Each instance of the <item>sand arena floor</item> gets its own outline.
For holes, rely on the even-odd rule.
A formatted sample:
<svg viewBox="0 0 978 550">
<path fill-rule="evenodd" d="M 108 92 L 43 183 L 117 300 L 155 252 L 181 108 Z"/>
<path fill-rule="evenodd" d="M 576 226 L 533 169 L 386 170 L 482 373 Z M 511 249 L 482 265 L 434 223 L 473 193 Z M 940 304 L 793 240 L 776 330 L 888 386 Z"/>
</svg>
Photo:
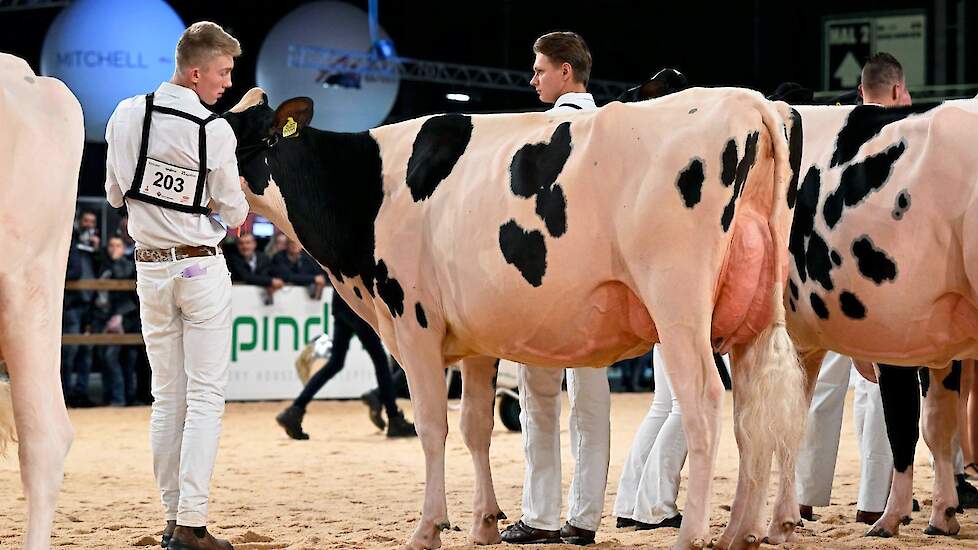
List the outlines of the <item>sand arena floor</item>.
<svg viewBox="0 0 978 550">
<path fill-rule="evenodd" d="M 290 441 L 273 421 L 282 403 L 232 403 L 228 407 L 212 491 L 211 528 L 217 535 L 230 538 L 237 550 L 282 549 L 396 548 L 412 530 L 420 513 L 423 485 L 423 454 L 416 439 L 387 440 L 371 425 L 360 402 L 314 402 L 305 423 L 312 440 Z M 147 431 L 149 408 L 71 410 L 77 437 L 67 460 L 66 477 L 55 522 L 52 548 L 118 549 L 155 547 L 164 521 L 153 478 Z M 822 516 L 819 522 L 807 522 L 790 548 L 978 548 L 978 511 L 970 510 L 961 518 L 962 532 L 956 539 L 926 537 L 921 531 L 926 527 L 932 476 L 922 441 L 918 450 L 915 493 L 925 506 L 895 539 L 863 539 L 864 526 L 853 522 L 860 461 L 851 426 L 850 393 L 831 506 L 815 510 Z M 676 529 L 640 532 L 616 529 L 610 513 L 620 472 L 633 435 L 650 402 L 651 394 L 617 394 L 613 395 L 611 467 L 603 523 L 597 537 L 597 548 L 661 548 L 672 544 Z M 457 428 L 459 412 L 450 410 L 451 431 L 447 446 L 447 483 L 450 520 L 462 530 L 443 533 L 444 548 L 470 549 L 466 536 L 471 520 L 472 465 Z M 514 522 L 519 516 L 523 464 L 520 434 L 507 432 L 497 419 L 492 448 L 493 472 L 500 504 Z M 0 462 L 0 548 L 21 548 L 25 518 L 15 454 L 10 451 Z M 737 457 L 731 421 L 731 394 L 727 394 L 715 486 L 711 527 L 717 537 L 725 525 L 736 479 Z M 565 464 L 572 464 L 564 430 Z M 565 491 L 570 478 L 570 467 L 564 467 Z M 574 546 L 550 545 L 541 547 L 555 550 Z"/>
</svg>

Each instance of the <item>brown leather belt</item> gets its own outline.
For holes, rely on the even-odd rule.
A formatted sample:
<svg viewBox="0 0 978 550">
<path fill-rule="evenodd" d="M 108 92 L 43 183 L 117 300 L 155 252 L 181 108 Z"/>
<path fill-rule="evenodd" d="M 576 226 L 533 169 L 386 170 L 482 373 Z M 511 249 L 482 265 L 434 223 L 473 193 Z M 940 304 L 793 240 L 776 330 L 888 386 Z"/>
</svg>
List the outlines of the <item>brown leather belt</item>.
<svg viewBox="0 0 978 550">
<path fill-rule="evenodd" d="M 207 246 L 181 246 L 167 249 L 141 249 L 137 248 L 135 252 L 135 259 L 139 262 L 165 262 L 181 260 L 186 258 L 214 256 L 222 253 L 220 248 Z"/>
</svg>

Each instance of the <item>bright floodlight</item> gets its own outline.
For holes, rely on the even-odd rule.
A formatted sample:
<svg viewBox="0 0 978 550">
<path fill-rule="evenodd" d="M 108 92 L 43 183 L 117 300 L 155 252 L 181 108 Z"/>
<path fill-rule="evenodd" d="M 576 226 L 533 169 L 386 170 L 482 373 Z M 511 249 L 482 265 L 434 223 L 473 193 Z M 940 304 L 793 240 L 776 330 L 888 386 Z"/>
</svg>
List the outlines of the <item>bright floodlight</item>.
<svg viewBox="0 0 978 550">
<path fill-rule="evenodd" d="M 467 102 L 470 100 L 470 96 L 466 94 L 462 93 L 446 93 L 446 98 L 453 101 L 462 102 Z"/>
</svg>

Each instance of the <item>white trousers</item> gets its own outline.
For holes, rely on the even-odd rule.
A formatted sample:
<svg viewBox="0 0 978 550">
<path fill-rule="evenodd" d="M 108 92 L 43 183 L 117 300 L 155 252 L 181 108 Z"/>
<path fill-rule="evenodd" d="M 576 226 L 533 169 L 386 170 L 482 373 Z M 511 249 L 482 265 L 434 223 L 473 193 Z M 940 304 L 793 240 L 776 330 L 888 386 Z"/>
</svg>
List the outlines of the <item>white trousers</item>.
<svg viewBox="0 0 978 550">
<path fill-rule="evenodd" d="M 521 408 L 520 416 L 526 466 L 522 500 L 523 522 L 533 528 L 551 530 L 560 529 L 561 490 L 560 403 L 561 383 L 565 369 L 527 367 L 521 364 L 518 369 L 518 384 Z M 567 521 L 575 527 L 594 531 L 598 529 L 603 509 L 610 453 L 610 392 L 606 368 L 567 368 L 567 387 L 570 404 L 569 426 L 571 451 L 575 462 L 575 470 L 567 497 L 568 506 Z"/>
<path fill-rule="evenodd" d="M 176 520 L 180 526 L 201 527 L 206 525 L 209 488 L 217 450 L 228 380 L 231 328 L 231 283 L 224 256 L 190 258 L 174 262 L 137 262 L 137 286 L 144 339 L 152 373 L 152 393 L 154 397 L 150 423 L 150 437 L 154 460 L 154 470 L 167 520 Z M 188 278 L 180 274 L 188 268 L 196 275 Z"/>
<path fill-rule="evenodd" d="M 680 485 L 681 471 L 687 456 L 687 447 L 678 400 L 672 390 L 658 344 L 653 349 L 653 366 L 655 390 L 651 407 L 639 427 L 624 465 L 618 487 L 613 513 L 615 517 L 631 519 L 645 523 L 655 524 L 679 514 L 676 502 Z"/>
<path fill-rule="evenodd" d="M 822 363 L 807 421 L 805 438 L 799 451 L 796 469 L 796 488 L 800 505 L 827 506 L 830 502 L 839 445 L 845 399 L 852 370 L 851 358 L 829 351 Z M 854 395 L 854 426 L 860 449 L 861 467 L 857 509 L 868 512 L 881 512 L 885 509 L 893 468 L 892 454 L 887 437 L 879 386 L 858 375 Z"/>
</svg>

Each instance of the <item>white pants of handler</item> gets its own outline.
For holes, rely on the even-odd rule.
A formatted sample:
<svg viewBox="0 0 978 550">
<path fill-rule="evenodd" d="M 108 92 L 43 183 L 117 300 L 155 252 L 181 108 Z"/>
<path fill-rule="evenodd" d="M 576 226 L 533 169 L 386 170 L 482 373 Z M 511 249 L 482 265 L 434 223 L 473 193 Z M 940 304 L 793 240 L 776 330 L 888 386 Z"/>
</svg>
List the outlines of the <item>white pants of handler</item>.
<svg viewBox="0 0 978 550">
<path fill-rule="evenodd" d="M 522 522 L 535 529 L 560 530 L 561 494 L 562 490 L 560 433 L 561 383 L 565 369 L 520 366 L 518 370 L 518 384 L 521 408 L 520 416 L 526 465 L 522 504 Z M 568 504 L 567 521 L 575 527 L 597 531 L 602 516 L 610 453 L 610 392 L 606 368 L 567 368 L 567 387 L 570 404 L 569 426 L 571 450 L 576 466 L 567 497 Z"/>
<path fill-rule="evenodd" d="M 845 399 L 852 370 L 852 360 L 848 357 L 829 352 L 823 361 L 816 385 L 806 425 L 806 434 L 798 454 L 796 469 L 796 488 L 800 505 L 829 506 L 839 445 Z M 858 376 L 855 384 L 854 401 L 854 425 L 860 449 L 861 470 L 857 509 L 867 512 L 882 512 L 885 508 L 890 486 L 893 465 L 892 454 L 887 437 L 879 386 Z"/>
<path fill-rule="evenodd" d="M 217 450 L 228 380 L 231 327 L 231 282 L 223 255 L 213 257 L 189 258 L 173 262 L 137 262 L 137 284 L 143 333 L 152 373 L 152 393 L 154 397 L 150 423 L 150 437 L 154 460 L 154 470 L 167 520 L 176 520 L 179 526 L 201 527 L 206 525 L 209 488 Z M 195 264 L 207 272 L 188 278 L 182 277 L 181 272 Z"/>
<path fill-rule="evenodd" d="M 613 509 L 614 517 L 632 519 L 643 523 L 656 524 L 679 514 L 676 502 L 680 485 L 681 472 L 687 455 L 687 446 L 678 401 L 673 392 L 665 370 L 665 364 L 657 344 L 653 351 L 653 366 L 655 390 L 651 407 L 638 429 L 623 468 Z"/>
</svg>

